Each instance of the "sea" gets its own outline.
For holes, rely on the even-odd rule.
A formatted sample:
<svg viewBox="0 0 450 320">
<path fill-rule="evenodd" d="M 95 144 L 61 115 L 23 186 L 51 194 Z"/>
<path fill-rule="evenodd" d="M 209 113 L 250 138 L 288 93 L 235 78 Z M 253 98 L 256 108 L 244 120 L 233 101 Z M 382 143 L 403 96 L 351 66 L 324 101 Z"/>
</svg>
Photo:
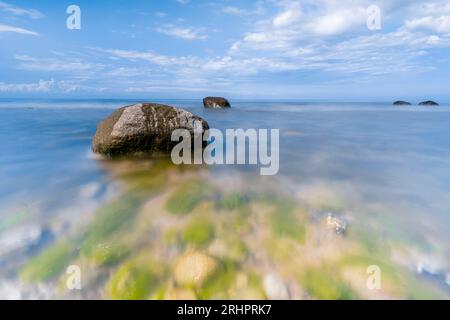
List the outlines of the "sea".
<svg viewBox="0 0 450 320">
<path fill-rule="evenodd" d="M 64 100 L 1 99 L 0 104 L 0 297 L 6 299 L 239 299 L 450 299 L 450 104 L 435 106 L 394 106 L 389 102 L 332 102 L 231 100 L 232 107 L 225 110 L 205 110 L 201 100 Z M 182 108 L 200 116 L 216 129 L 279 129 L 279 172 L 274 176 L 261 176 L 259 165 L 174 165 L 167 156 L 153 155 L 138 158 L 104 159 L 92 153 L 91 146 L 98 122 L 120 107 L 141 102 L 156 102 Z"/>
</svg>

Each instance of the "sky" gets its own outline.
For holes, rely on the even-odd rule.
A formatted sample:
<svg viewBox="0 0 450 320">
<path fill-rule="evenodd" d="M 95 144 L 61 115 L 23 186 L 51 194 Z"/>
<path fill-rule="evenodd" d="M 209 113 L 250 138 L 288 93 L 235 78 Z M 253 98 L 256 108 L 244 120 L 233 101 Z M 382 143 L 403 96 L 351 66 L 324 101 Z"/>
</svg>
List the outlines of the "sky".
<svg viewBox="0 0 450 320">
<path fill-rule="evenodd" d="M 130 0 L 64 1 L 34 0 L 22 1 L 0 0 L 0 97 L 91 98 L 200 98 L 206 95 L 220 95 L 235 99 L 276 99 L 386 101 L 401 99 L 412 100 L 432 99 L 450 101 L 450 0 L 417 1 L 391 0 L 368 1 L 362 0 L 246 0 Z M 69 29 L 66 22 L 70 15 L 66 10 L 71 4 L 80 7 L 80 29 Z M 369 10 L 370 5 L 380 9 L 380 28 L 368 28 Z"/>
</svg>

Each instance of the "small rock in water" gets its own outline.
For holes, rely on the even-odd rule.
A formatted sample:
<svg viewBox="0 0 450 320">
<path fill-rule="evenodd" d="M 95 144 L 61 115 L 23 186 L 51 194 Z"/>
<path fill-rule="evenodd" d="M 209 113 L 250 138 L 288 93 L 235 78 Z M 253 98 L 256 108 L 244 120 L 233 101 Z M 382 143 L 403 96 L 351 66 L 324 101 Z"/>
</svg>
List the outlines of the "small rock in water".
<svg viewBox="0 0 450 320">
<path fill-rule="evenodd" d="M 168 152 L 179 142 L 171 140 L 172 134 L 175 129 L 187 129 L 193 135 L 200 134 L 210 128 L 208 123 L 201 118 L 185 110 L 165 105 L 149 103 L 141 103 L 118 109 L 107 118 L 100 122 L 93 140 L 92 148 L 93 152 L 110 156 L 123 155 L 133 153 L 157 151 Z"/>
<path fill-rule="evenodd" d="M 334 214 L 330 213 L 328 213 L 326 220 L 327 226 L 328 228 L 333 230 L 339 235 L 344 235 L 347 227 L 347 223 L 344 219 L 336 217 Z"/>
<path fill-rule="evenodd" d="M 424 101 L 419 103 L 420 106 L 436 106 L 440 105 L 438 103 L 434 101 L 428 100 L 429 101 Z"/>
<path fill-rule="evenodd" d="M 213 109 L 222 108 L 227 108 L 231 107 L 229 101 L 226 99 L 222 97 L 207 97 L 203 99 L 203 103 L 205 108 L 215 108 Z"/>
<path fill-rule="evenodd" d="M 174 271 L 174 276 L 175 280 L 179 285 L 194 286 L 200 286 L 216 272 L 218 268 L 218 263 L 215 259 L 208 255 L 204 253 L 196 251 L 189 251 L 181 256 L 178 260 L 175 266 Z"/>
<path fill-rule="evenodd" d="M 265 276 L 263 284 L 266 296 L 271 300 L 285 300 L 290 298 L 289 292 L 285 284 L 281 278 L 274 274 L 270 274 L 266 276 Z"/>
<path fill-rule="evenodd" d="M 396 101 L 392 104 L 395 105 L 411 105 L 411 103 L 406 101 L 403 101 L 399 100 L 401 101 Z"/>
</svg>

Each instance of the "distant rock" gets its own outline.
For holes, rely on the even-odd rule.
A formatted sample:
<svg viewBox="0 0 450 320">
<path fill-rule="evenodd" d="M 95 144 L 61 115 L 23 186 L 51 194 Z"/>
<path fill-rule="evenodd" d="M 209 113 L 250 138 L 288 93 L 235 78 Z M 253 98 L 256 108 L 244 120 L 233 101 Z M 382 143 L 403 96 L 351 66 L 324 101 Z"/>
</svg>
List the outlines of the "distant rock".
<svg viewBox="0 0 450 320">
<path fill-rule="evenodd" d="M 192 135 L 209 129 L 208 123 L 201 118 L 185 110 L 165 105 L 149 103 L 142 103 L 120 108 L 98 124 L 96 133 L 93 140 L 92 148 L 95 153 L 111 156 L 122 155 L 131 153 L 155 151 L 170 151 L 178 142 L 171 141 L 171 137 L 173 130 L 183 128 L 189 130 Z"/>
<path fill-rule="evenodd" d="M 411 103 L 406 101 L 403 101 L 399 100 L 401 101 L 396 101 L 392 104 L 395 105 L 399 106 L 404 105 L 411 105 Z"/>
<path fill-rule="evenodd" d="M 174 272 L 174 276 L 176 283 L 180 285 L 191 286 L 197 287 L 202 285 L 208 279 L 215 274 L 218 269 L 219 265 L 216 259 L 202 252 L 196 251 L 188 251 L 181 256 L 178 260 L 175 265 Z"/>
<path fill-rule="evenodd" d="M 222 97 L 207 97 L 203 99 L 203 103 L 205 108 L 227 108 L 231 107 L 231 106 L 228 100 Z"/>
<path fill-rule="evenodd" d="M 424 101 L 419 103 L 419 105 L 424 106 L 438 106 L 439 104 L 433 101 L 427 100 L 429 101 Z"/>
</svg>

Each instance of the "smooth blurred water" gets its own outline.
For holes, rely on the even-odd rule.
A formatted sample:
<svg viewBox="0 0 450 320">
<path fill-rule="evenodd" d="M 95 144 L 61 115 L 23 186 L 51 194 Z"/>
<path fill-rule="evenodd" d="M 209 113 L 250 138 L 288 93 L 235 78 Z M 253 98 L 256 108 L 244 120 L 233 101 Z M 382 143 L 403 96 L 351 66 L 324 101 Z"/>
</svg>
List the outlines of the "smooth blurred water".
<svg viewBox="0 0 450 320">
<path fill-rule="evenodd" d="M 219 129 L 280 128 L 280 171 L 278 177 L 284 188 L 293 194 L 310 191 L 324 186 L 337 190 L 357 209 L 365 212 L 353 212 L 353 219 L 363 218 L 375 208 L 384 214 L 395 215 L 403 229 L 413 238 L 430 236 L 438 240 L 444 248 L 445 264 L 450 267 L 449 249 L 450 235 L 450 106 L 428 107 L 413 106 L 399 107 L 381 103 L 330 103 L 264 102 L 235 101 L 230 110 L 205 110 L 200 101 L 162 100 L 157 102 L 182 107 L 206 119 L 211 127 Z M 91 153 L 90 146 L 98 121 L 107 116 L 118 107 L 137 102 L 108 100 L 88 101 L 58 101 L 2 100 L 0 105 L 0 220 L 24 210 L 30 213 L 27 217 L 36 223 L 47 224 L 53 216 L 67 215 L 66 224 L 79 223 L 78 209 L 93 210 L 115 190 L 114 183 Z M 221 166 L 209 168 L 221 172 L 234 172 L 248 171 L 258 174 L 258 168 L 250 167 Z M 0 265 L 7 266 L 15 257 L 8 255 L 0 259 Z M 8 224 L 3 223 L 0 234 L 7 232 Z"/>
</svg>

